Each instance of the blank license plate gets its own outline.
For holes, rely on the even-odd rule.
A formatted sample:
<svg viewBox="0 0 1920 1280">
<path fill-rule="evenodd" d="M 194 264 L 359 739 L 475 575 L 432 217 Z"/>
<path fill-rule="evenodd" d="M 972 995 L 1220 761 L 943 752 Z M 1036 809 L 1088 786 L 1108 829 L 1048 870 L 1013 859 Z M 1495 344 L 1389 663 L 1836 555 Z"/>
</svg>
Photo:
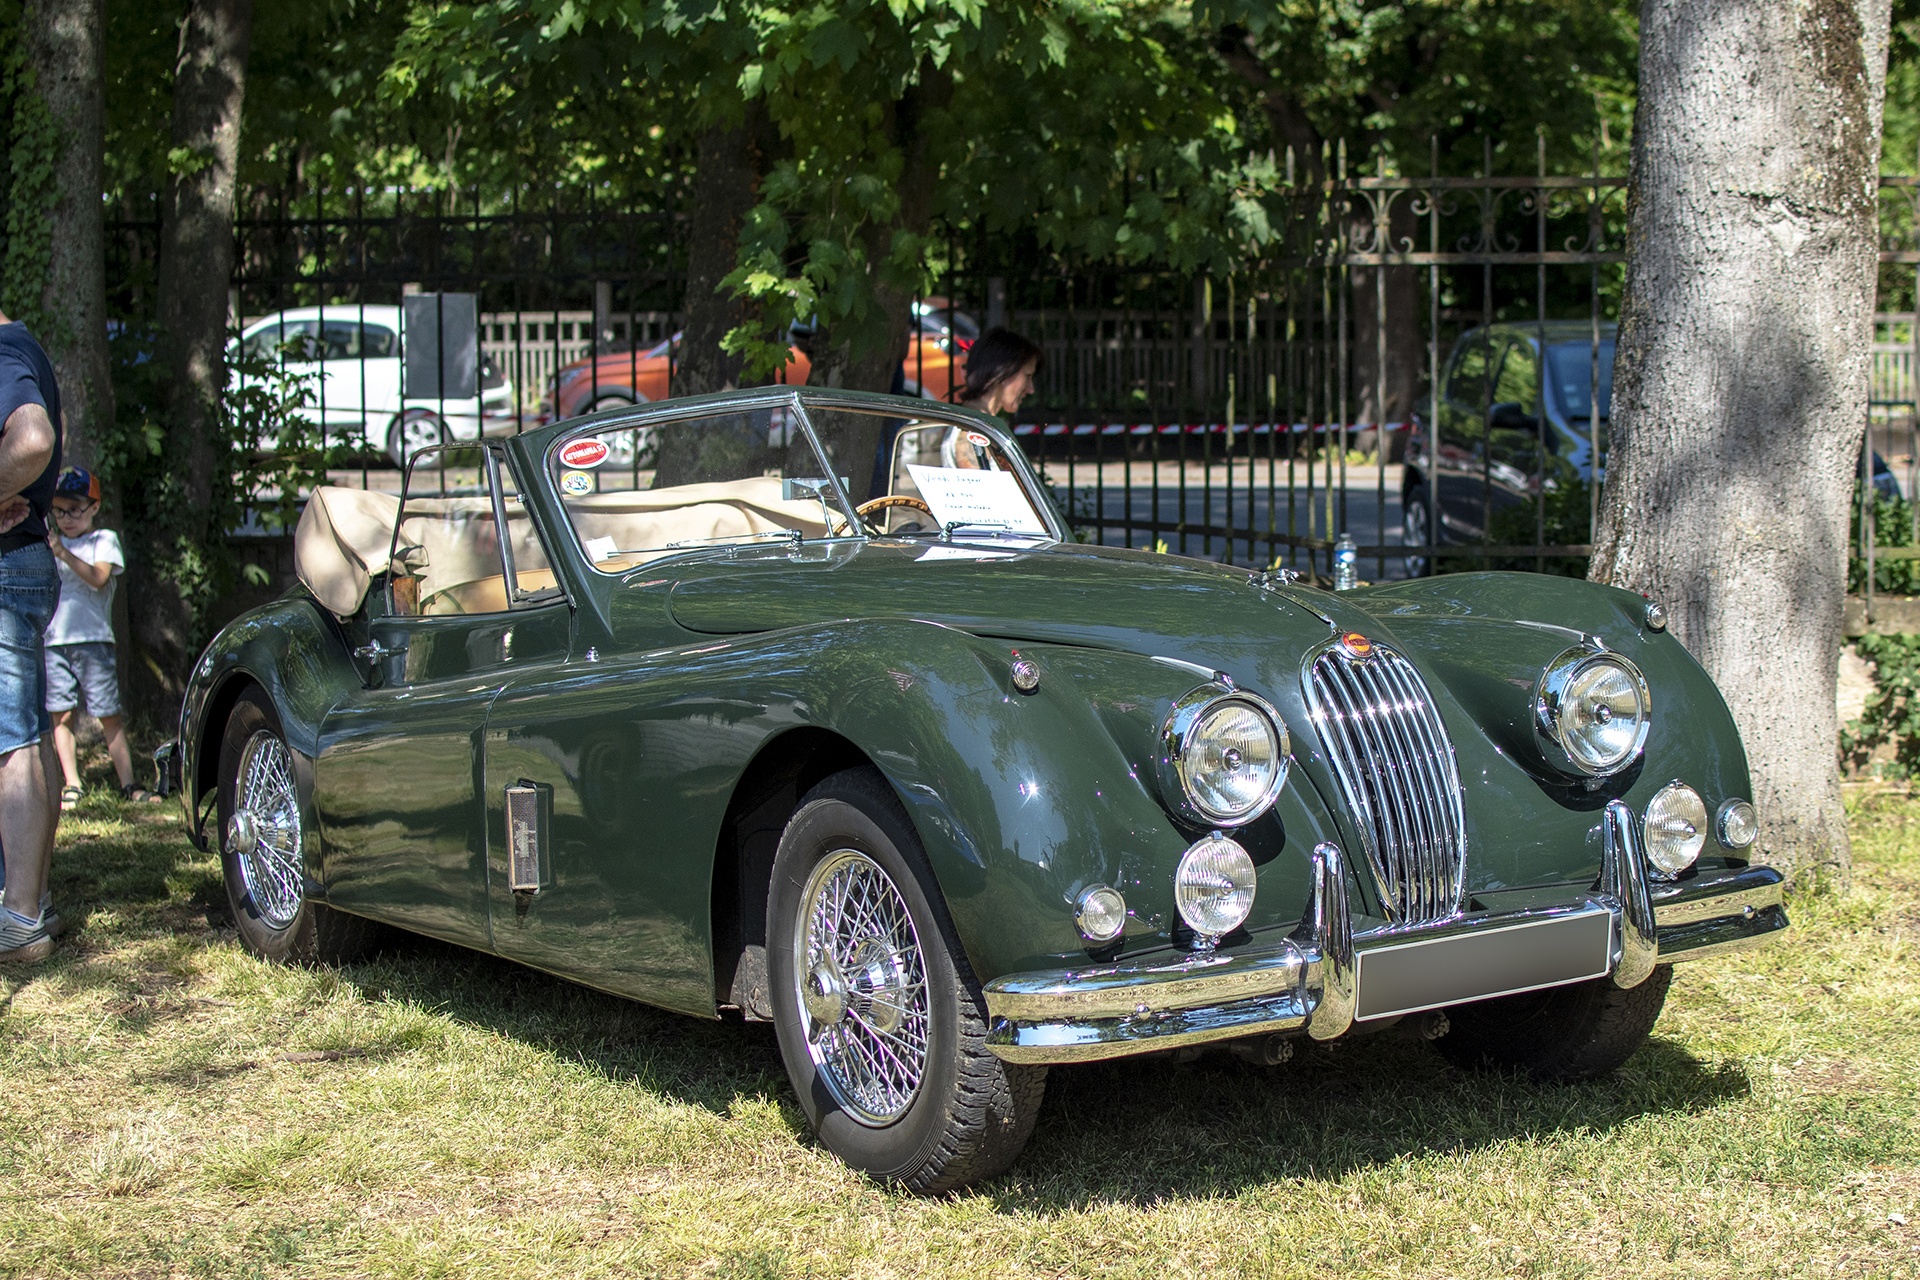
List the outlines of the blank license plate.
<svg viewBox="0 0 1920 1280">
<path fill-rule="evenodd" d="M 1606 975 L 1610 971 L 1612 928 L 1610 912 L 1598 909 L 1572 916 L 1360 951 L 1357 961 L 1358 1020 L 1373 1019 L 1574 982 Z"/>
</svg>

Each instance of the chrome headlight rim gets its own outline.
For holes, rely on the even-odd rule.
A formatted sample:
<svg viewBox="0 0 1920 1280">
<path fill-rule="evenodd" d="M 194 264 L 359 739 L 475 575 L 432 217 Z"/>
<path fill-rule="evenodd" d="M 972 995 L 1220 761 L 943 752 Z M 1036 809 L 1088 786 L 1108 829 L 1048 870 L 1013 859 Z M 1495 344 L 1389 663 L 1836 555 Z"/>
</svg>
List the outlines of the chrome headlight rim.
<svg viewBox="0 0 1920 1280">
<path fill-rule="evenodd" d="M 1576 778 L 1602 778 L 1614 776 L 1630 768 L 1643 754 L 1651 726 L 1651 701 L 1648 681 L 1635 663 L 1613 650 L 1582 646 L 1565 651 L 1550 662 L 1537 683 L 1534 698 L 1536 740 L 1546 761 L 1557 771 Z M 1598 666 L 1612 666 L 1631 680 L 1640 707 L 1638 728 L 1630 748 L 1612 763 L 1597 767 L 1584 762 L 1566 742 L 1563 710 L 1568 689 L 1580 675 Z"/>
<path fill-rule="evenodd" d="M 1119 890 L 1103 882 L 1097 882 L 1084 887 L 1074 898 L 1074 917 L 1076 926 L 1085 940 L 1095 946 L 1105 946 L 1117 940 L 1125 931 L 1128 911 L 1124 896 Z M 1111 931 L 1104 931 L 1096 924 L 1102 904 L 1110 901 L 1118 906 L 1109 913 L 1115 918 Z"/>
<path fill-rule="evenodd" d="M 1714 835 L 1722 847 L 1735 850 L 1743 850 L 1751 847 L 1757 839 L 1758 831 L 1757 811 L 1751 802 L 1741 797 L 1730 797 L 1722 802 L 1715 814 L 1713 821 Z M 1738 817 L 1744 818 L 1750 832 L 1745 839 L 1739 839 L 1732 829 L 1732 823 Z"/>
<path fill-rule="evenodd" d="M 1177 698 L 1161 729 L 1157 764 L 1161 791 L 1166 802 L 1188 821 L 1198 826 L 1236 828 L 1252 823 L 1270 809 L 1285 784 L 1291 764 L 1291 739 L 1284 721 L 1274 707 L 1263 698 L 1240 689 L 1216 682 L 1198 686 Z M 1268 784 L 1254 803 L 1239 812 L 1221 812 L 1201 802 L 1193 793 L 1180 766 L 1205 719 L 1220 706 L 1241 703 L 1263 717 L 1274 737 L 1276 764 Z"/>
<path fill-rule="evenodd" d="M 1683 874 L 1697 863 L 1705 849 L 1710 819 L 1704 798 L 1699 791 L 1681 780 L 1675 779 L 1656 792 L 1643 811 L 1641 817 L 1644 845 L 1649 872 L 1655 879 L 1670 881 Z M 1689 823 L 1693 830 L 1685 841 L 1693 846 L 1685 857 L 1661 861 L 1655 851 L 1665 847 L 1664 841 L 1656 834 L 1654 822 L 1656 811 L 1664 806 L 1671 808 L 1674 801 L 1688 802 L 1697 810 L 1699 821 Z"/>
<path fill-rule="evenodd" d="M 1192 843 L 1181 855 L 1173 876 L 1176 912 L 1193 935 L 1194 943 L 1200 950 L 1210 950 L 1224 937 L 1243 926 L 1251 913 L 1258 886 L 1258 870 L 1245 848 L 1225 831 L 1216 828 Z M 1208 861 L 1216 873 L 1225 872 L 1226 886 L 1200 884 L 1195 874 L 1196 862 Z M 1228 915 L 1210 919 L 1201 916 L 1201 900 L 1211 899 L 1217 907 L 1223 901 L 1229 905 Z"/>
</svg>

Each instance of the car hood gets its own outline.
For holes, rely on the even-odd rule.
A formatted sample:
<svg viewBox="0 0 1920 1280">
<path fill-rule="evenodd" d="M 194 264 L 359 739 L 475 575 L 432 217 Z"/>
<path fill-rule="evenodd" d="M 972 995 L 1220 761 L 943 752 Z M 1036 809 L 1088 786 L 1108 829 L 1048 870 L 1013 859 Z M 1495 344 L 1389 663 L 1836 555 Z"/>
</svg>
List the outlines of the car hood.
<svg viewBox="0 0 1920 1280">
<path fill-rule="evenodd" d="M 1419 670 L 1452 742 L 1464 794 L 1475 890 L 1590 878 L 1599 856 L 1599 809 L 1617 795 L 1639 812 L 1667 779 L 1684 778 L 1712 798 L 1750 794 L 1738 734 L 1713 684 L 1673 637 L 1641 627 L 1645 601 L 1632 593 L 1549 575 L 1455 574 L 1336 594 L 1296 585 L 1263 585 L 1246 568 L 1097 546 L 914 543 L 881 540 L 758 549 L 675 566 L 674 577 L 633 582 L 635 589 L 671 587 L 670 608 L 678 626 L 717 636 L 807 627 L 840 629 L 857 642 L 863 621 L 909 618 L 953 627 L 984 638 L 1173 659 L 1195 684 L 1216 670 L 1271 701 L 1289 728 L 1296 757 L 1329 808 L 1343 809 L 1305 694 L 1305 663 L 1331 638 L 1351 631 L 1393 646 Z M 1535 680 L 1553 657 L 1575 645 L 1599 644 L 1632 657 L 1655 691 L 1659 724 L 1685 727 L 1654 733 L 1640 762 L 1594 792 L 1527 764 L 1536 747 L 1531 704 Z M 1181 677 L 1170 671 L 1157 696 L 1171 698 Z M 1121 678 L 1144 691 L 1137 669 Z"/>
<path fill-rule="evenodd" d="M 736 634 L 872 617 L 910 617 L 992 637 L 1083 646 L 1175 658 L 1249 679 L 1246 663 L 1261 664 L 1274 653 L 1276 639 L 1290 652 L 1334 633 L 1337 613 L 1352 612 L 1355 626 L 1365 619 L 1326 593 L 1303 587 L 1262 588 L 1248 571 L 1208 562 L 1115 548 L 1062 544 L 935 543 L 876 540 L 815 558 L 772 551 L 689 568 L 671 591 L 671 614 L 681 626 L 703 633 Z"/>
</svg>

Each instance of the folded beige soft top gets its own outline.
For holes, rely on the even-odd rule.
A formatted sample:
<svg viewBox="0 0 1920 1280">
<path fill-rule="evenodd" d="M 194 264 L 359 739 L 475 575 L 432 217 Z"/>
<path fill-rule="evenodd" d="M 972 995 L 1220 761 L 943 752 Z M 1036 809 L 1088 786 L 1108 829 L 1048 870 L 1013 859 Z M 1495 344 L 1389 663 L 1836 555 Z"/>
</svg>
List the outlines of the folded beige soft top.
<svg viewBox="0 0 1920 1280">
<path fill-rule="evenodd" d="M 358 612 L 373 577 L 386 570 L 400 500 L 395 494 L 344 487 L 324 486 L 312 490 L 295 532 L 295 575 L 328 610 L 343 618 Z"/>
<path fill-rule="evenodd" d="M 791 527 L 810 537 L 824 536 L 829 530 L 817 500 L 784 500 L 779 477 L 684 485 L 658 490 L 602 492 L 568 500 L 569 513 L 579 536 L 597 560 L 622 552 L 659 551 L 679 541 L 739 537 Z M 359 611 L 372 579 L 387 570 L 400 501 L 395 494 L 324 485 L 313 490 L 295 532 L 295 575 L 325 607 L 343 619 Z M 444 591 L 470 580 L 500 573 L 498 560 L 475 560 L 462 540 L 440 546 L 434 535 L 447 533 L 431 520 L 409 532 L 409 541 L 423 539 L 434 591 Z M 525 524 L 521 509 L 510 513 L 517 565 L 523 570 L 546 568 L 545 558 Z M 444 516 L 450 508 L 486 510 L 483 498 L 425 499 L 435 513 Z"/>
</svg>

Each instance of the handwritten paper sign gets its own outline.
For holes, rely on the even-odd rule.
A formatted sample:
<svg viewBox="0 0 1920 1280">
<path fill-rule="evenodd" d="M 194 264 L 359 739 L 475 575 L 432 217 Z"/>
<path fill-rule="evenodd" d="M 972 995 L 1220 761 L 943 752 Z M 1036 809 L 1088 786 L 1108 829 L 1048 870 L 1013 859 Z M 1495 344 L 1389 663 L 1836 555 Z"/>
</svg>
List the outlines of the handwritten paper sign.
<svg viewBox="0 0 1920 1280">
<path fill-rule="evenodd" d="M 939 523 L 1003 529 L 1012 532 L 1044 535 L 1047 531 L 1012 473 L 998 471 L 940 468 L 908 464 L 908 471 Z"/>
</svg>

